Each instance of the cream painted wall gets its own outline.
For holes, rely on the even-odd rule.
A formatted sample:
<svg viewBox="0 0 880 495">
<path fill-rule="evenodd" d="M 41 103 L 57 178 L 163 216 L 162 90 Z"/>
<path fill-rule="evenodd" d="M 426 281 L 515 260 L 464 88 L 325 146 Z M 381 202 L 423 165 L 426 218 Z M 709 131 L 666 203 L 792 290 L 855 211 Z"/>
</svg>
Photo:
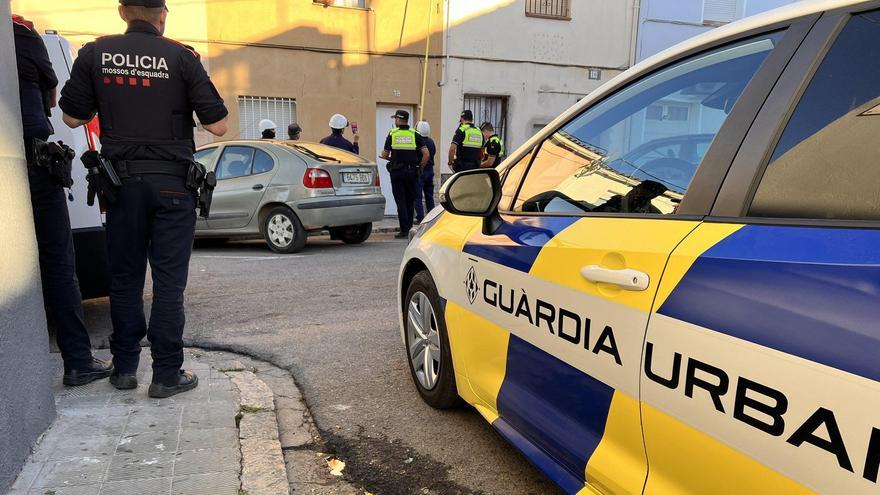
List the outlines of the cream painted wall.
<svg viewBox="0 0 880 495">
<path fill-rule="evenodd" d="M 571 21 L 526 17 L 523 2 L 512 0 L 484 0 L 478 3 L 467 0 L 448 0 L 449 40 L 446 54 L 450 57 L 442 97 L 442 122 L 436 135 L 444 174 L 449 172 L 446 156 L 462 108 L 464 94 L 509 96 L 507 119 L 507 144 L 510 153 L 534 134 L 535 124 L 545 124 L 604 82 L 629 66 L 633 21 L 633 1 L 583 0 L 571 1 Z M 601 81 L 589 80 L 587 67 L 603 67 Z"/>
</svg>

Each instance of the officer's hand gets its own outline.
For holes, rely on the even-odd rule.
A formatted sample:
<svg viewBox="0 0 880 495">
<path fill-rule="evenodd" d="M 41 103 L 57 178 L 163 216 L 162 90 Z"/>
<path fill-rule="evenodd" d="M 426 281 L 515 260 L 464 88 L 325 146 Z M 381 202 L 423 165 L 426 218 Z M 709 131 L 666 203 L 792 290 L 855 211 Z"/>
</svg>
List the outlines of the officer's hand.
<svg viewBox="0 0 880 495">
<path fill-rule="evenodd" d="M 354 143 L 358 143 L 359 141 L 359 134 L 354 134 L 353 137 L 353 141 Z"/>
</svg>

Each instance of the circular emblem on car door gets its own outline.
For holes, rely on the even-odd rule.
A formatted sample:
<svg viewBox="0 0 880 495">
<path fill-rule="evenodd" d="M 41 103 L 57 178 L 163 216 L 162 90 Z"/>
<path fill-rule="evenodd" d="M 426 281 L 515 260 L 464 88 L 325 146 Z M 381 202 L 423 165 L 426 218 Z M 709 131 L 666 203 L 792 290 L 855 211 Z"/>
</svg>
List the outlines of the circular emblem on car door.
<svg viewBox="0 0 880 495">
<path fill-rule="evenodd" d="M 478 282 L 477 276 L 474 267 L 471 267 L 467 275 L 465 282 L 466 290 L 469 303 L 473 304 L 476 298 L 479 291 Z"/>
</svg>

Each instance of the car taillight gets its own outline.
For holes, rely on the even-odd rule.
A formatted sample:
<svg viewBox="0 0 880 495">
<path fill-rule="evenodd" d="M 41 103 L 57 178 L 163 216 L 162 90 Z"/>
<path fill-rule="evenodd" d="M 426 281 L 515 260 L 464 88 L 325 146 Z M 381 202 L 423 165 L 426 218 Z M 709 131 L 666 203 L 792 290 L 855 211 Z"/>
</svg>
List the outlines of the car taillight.
<svg viewBox="0 0 880 495">
<path fill-rule="evenodd" d="M 85 127 L 86 129 L 87 141 L 89 150 L 93 151 L 97 151 L 97 146 L 99 142 L 100 132 L 100 127 L 98 117 L 94 117 Z"/>
<path fill-rule="evenodd" d="M 378 171 L 375 174 L 373 184 L 374 187 L 381 187 L 380 178 Z"/>
<path fill-rule="evenodd" d="M 331 177 L 327 171 L 314 168 L 308 168 L 303 178 L 303 183 L 305 187 L 314 189 L 327 188 L 333 188 L 333 185 Z"/>
</svg>

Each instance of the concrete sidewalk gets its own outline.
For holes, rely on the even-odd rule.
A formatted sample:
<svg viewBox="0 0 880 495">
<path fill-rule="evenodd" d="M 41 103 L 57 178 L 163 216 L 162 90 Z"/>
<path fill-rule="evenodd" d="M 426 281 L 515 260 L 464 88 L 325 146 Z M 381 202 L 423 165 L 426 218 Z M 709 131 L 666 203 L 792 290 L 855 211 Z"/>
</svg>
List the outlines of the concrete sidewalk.
<svg viewBox="0 0 880 495">
<path fill-rule="evenodd" d="M 9 495 L 92 495 L 135 494 L 239 495 L 241 487 L 241 452 L 237 417 L 240 413 L 238 391 L 227 374 L 197 359 L 192 351 L 187 350 L 184 368 L 196 372 L 201 380 L 197 389 L 168 399 L 151 399 L 146 396 L 151 374 L 149 349 L 144 349 L 138 374 L 139 386 L 136 390 L 118 391 L 105 379 L 82 387 L 66 388 L 58 381 L 55 391 L 58 418 L 42 438 L 10 491 Z M 53 354 L 59 378 L 61 374 L 61 362 L 57 354 Z M 109 358 L 107 351 L 96 351 L 98 357 Z"/>
</svg>

